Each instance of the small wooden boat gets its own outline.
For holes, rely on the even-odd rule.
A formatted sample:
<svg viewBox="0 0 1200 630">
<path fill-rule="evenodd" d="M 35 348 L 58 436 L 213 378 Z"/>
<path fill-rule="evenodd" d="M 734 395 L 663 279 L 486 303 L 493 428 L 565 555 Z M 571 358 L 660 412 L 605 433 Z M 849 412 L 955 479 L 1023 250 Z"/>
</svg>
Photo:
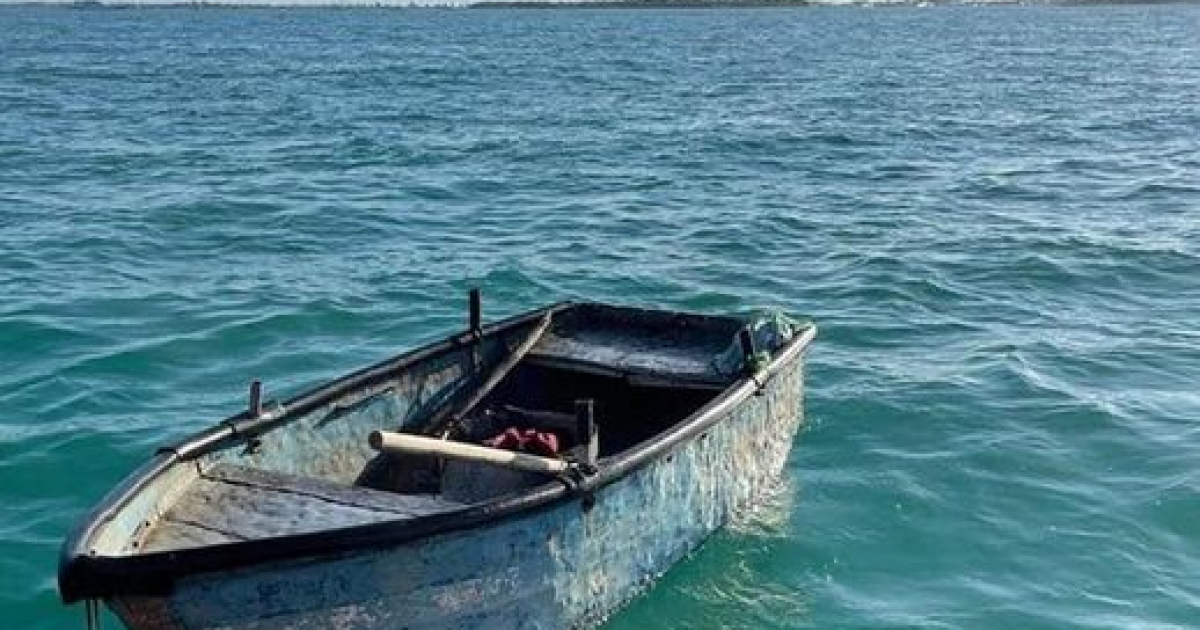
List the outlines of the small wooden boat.
<svg viewBox="0 0 1200 630">
<path fill-rule="evenodd" d="M 778 317 L 755 321 L 583 303 L 556 304 L 485 327 L 481 322 L 478 292 L 472 292 L 468 331 L 367 368 L 282 403 L 263 403 L 256 382 L 249 409 L 177 444 L 165 447 L 106 496 L 64 544 L 59 573 L 60 592 L 65 602 L 85 600 L 92 620 L 102 600 L 130 629 L 189 629 L 574 628 L 594 625 L 631 598 L 754 498 L 782 468 L 801 419 L 802 356 L 816 330 Z"/>
</svg>

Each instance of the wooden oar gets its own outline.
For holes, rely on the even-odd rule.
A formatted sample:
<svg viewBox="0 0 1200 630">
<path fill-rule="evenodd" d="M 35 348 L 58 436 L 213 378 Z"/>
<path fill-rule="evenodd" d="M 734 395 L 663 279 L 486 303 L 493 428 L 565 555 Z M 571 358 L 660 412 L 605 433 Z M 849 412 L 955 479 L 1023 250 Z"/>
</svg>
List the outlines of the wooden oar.
<svg viewBox="0 0 1200 630">
<path fill-rule="evenodd" d="M 374 449 L 386 454 L 397 455 L 419 455 L 434 456 L 465 461 L 482 463 L 525 471 L 552 474 L 559 474 L 569 470 L 569 464 L 565 461 L 523 453 L 415 435 L 381 431 L 373 431 L 369 436 L 369 443 Z"/>
<path fill-rule="evenodd" d="M 468 398 L 459 404 L 450 404 L 438 411 L 430 421 L 428 433 L 436 433 L 444 430 L 449 422 L 467 413 L 488 395 L 529 352 L 536 344 L 551 324 L 551 313 L 547 312 L 521 343 L 501 361 L 475 389 Z"/>
</svg>

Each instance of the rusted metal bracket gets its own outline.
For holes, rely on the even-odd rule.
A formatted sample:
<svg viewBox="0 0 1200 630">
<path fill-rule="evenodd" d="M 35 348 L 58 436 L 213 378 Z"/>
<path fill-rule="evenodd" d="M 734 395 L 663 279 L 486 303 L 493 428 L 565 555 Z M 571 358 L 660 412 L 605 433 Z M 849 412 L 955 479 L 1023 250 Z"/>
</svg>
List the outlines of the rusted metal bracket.
<svg viewBox="0 0 1200 630">
<path fill-rule="evenodd" d="M 589 478 L 597 474 L 598 470 L 597 466 L 593 464 L 577 462 L 572 462 L 567 469 L 557 476 L 558 480 L 563 483 L 569 493 L 581 498 L 581 506 L 585 512 L 589 511 L 594 507 L 596 502 L 594 490 L 588 482 Z"/>
</svg>

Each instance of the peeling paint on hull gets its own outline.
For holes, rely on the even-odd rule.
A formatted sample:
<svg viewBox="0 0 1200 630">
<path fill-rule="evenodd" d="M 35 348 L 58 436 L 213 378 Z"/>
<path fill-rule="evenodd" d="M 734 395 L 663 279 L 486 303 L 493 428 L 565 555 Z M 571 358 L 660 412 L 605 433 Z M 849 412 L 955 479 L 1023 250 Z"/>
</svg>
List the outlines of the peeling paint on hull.
<svg viewBox="0 0 1200 630">
<path fill-rule="evenodd" d="M 727 411 L 725 418 L 700 435 L 596 492 L 589 510 L 580 497 L 492 524 L 385 548 L 269 564 L 225 572 L 180 578 L 168 597 L 117 598 L 107 602 L 129 627 L 141 630 L 318 630 L 341 630 L 507 628 L 552 629 L 593 627 L 645 588 L 755 498 L 780 473 L 802 418 L 802 360 L 800 356 L 769 379 L 762 391 Z"/>
</svg>

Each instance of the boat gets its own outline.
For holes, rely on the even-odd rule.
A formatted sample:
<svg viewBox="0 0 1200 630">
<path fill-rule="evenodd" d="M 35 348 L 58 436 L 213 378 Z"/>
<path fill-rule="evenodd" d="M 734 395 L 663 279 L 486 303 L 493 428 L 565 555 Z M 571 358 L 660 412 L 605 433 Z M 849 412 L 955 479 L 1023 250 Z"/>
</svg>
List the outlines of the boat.
<svg viewBox="0 0 1200 630">
<path fill-rule="evenodd" d="M 581 302 L 556 303 L 485 326 L 479 291 L 471 290 L 464 331 L 363 369 L 282 402 L 264 401 L 261 384 L 253 382 L 245 410 L 156 453 L 101 500 L 64 542 L 58 576 L 63 602 L 86 602 L 89 625 L 97 625 L 101 603 L 134 630 L 327 628 L 338 630 L 504 628 L 582 628 L 597 625 L 764 493 L 782 469 L 802 420 L 802 359 L 817 330 L 779 315 L 727 317 Z"/>
</svg>

